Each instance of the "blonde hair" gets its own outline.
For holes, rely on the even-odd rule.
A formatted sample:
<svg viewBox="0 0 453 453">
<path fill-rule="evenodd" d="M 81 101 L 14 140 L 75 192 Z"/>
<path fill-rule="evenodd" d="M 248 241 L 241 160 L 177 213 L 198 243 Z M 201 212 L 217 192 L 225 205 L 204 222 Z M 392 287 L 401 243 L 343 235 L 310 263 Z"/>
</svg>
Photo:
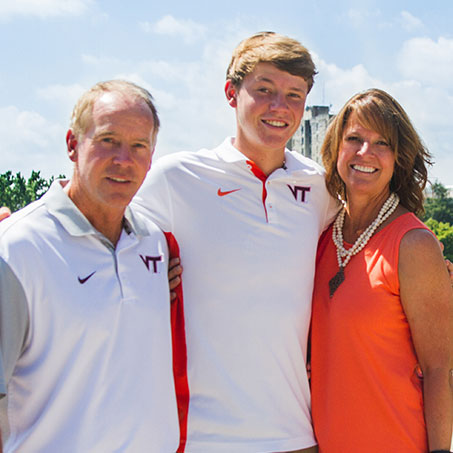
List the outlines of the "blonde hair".
<svg viewBox="0 0 453 453">
<path fill-rule="evenodd" d="M 390 182 L 390 191 L 398 194 L 402 205 L 412 212 L 419 214 L 424 212 L 423 203 L 424 199 L 423 190 L 426 185 L 428 177 L 427 165 L 432 165 L 431 156 L 401 105 L 391 96 L 383 90 L 377 89 L 369 89 L 354 96 L 346 103 L 328 127 L 321 151 L 324 166 L 326 170 L 326 185 L 331 195 L 346 200 L 345 184 L 341 179 L 337 169 L 338 154 L 348 120 L 353 112 L 362 126 L 379 133 L 387 142 L 393 151 L 395 158 L 395 166 L 393 175 Z"/>
<path fill-rule="evenodd" d="M 316 69 L 309 51 L 296 40 L 290 38 L 273 32 L 260 32 L 240 42 L 234 51 L 226 75 L 227 80 L 231 80 L 235 86 L 240 87 L 245 76 L 251 73 L 258 63 L 264 62 L 271 63 L 279 69 L 294 75 L 302 77 L 307 83 L 309 92 L 313 86 Z"/>
<path fill-rule="evenodd" d="M 123 80 L 111 80 L 109 81 L 99 82 L 83 94 L 78 100 L 73 109 L 71 117 L 70 127 L 76 136 L 83 135 L 86 131 L 90 123 L 93 107 L 96 100 L 105 93 L 110 92 L 116 92 L 123 93 L 144 101 L 149 107 L 153 117 L 153 126 L 152 139 L 154 144 L 160 125 L 160 123 L 152 95 L 145 89 L 131 82 Z"/>
</svg>

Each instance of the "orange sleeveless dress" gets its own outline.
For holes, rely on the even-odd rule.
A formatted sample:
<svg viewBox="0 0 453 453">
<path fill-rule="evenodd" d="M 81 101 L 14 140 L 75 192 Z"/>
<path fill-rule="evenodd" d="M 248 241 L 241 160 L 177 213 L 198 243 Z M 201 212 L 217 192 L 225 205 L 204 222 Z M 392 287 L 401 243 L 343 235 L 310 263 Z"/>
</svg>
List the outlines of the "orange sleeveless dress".
<svg viewBox="0 0 453 453">
<path fill-rule="evenodd" d="M 423 409 L 422 379 L 417 374 L 417 360 L 407 319 L 403 310 L 399 295 L 398 262 L 400 241 L 406 232 L 418 228 L 427 229 L 425 225 L 412 214 L 408 213 L 399 217 L 373 236 L 364 249 L 351 259 L 345 269 L 345 280 L 338 288 L 332 298 L 329 298 L 329 281 L 338 271 L 336 249 L 332 239 L 332 226 L 325 232 L 319 241 L 312 316 L 312 414 L 315 432 L 319 445 L 320 453 L 382 453 L 387 452 L 410 453 L 426 453 L 428 448 Z"/>
</svg>

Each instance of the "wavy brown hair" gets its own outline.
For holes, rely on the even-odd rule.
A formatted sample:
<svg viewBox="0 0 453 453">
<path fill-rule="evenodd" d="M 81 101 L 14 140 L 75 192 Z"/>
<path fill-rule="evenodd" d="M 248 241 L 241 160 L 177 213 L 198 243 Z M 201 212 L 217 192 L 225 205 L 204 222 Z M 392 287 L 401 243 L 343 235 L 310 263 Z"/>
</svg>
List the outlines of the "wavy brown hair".
<svg viewBox="0 0 453 453">
<path fill-rule="evenodd" d="M 373 88 L 355 95 L 345 104 L 329 125 L 322 147 L 321 152 L 323 163 L 326 170 L 326 185 L 331 195 L 346 200 L 345 184 L 340 178 L 337 168 L 338 153 L 349 117 L 354 112 L 360 124 L 364 127 L 380 134 L 389 144 L 395 156 L 395 168 L 390 184 L 390 191 L 398 194 L 401 204 L 411 212 L 421 215 L 424 211 L 423 205 L 424 197 L 423 192 L 428 179 L 428 173 L 427 166 L 432 164 L 431 156 L 401 105 L 391 96 L 383 90 Z"/>
<path fill-rule="evenodd" d="M 240 87 L 245 76 L 251 73 L 259 63 L 270 63 L 279 69 L 293 75 L 302 77 L 307 83 L 309 92 L 313 86 L 316 69 L 311 56 L 309 52 L 299 41 L 277 33 L 276 32 L 260 32 L 240 42 L 234 51 L 229 65 L 227 70 L 226 79 L 231 80 L 236 87 Z"/>
</svg>

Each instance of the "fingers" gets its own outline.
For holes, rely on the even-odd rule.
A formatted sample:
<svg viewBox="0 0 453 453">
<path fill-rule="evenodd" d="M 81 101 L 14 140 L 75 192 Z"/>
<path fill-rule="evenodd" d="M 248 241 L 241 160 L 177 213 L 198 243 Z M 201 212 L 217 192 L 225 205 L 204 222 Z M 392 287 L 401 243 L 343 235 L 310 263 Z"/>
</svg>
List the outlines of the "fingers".
<svg viewBox="0 0 453 453">
<path fill-rule="evenodd" d="M 182 282 L 180 276 L 183 270 L 182 266 L 180 264 L 180 258 L 174 258 L 169 261 L 168 280 L 169 278 L 170 297 L 172 301 L 176 298 L 176 294 L 173 290 Z"/>
<path fill-rule="evenodd" d="M 179 264 L 180 262 L 179 258 L 174 258 L 169 261 L 169 265 L 168 276 L 170 282 L 174 280 L 179 279 L 180 281 L 179 277 L 182 273 L 182 266 Z"/>
<path fill-rule="evenodd" d="M 0 207 L 0 222 L 11 215 L 11 212 L 9 208 L 7 207 Z"/>
<path fill-rule="evenodd" d="M 181 282 L 181 280 L 179 276 L 177 276 L 170 279 L 169 280 L 169 286 L 170 290 L 174 290 Z"/>
<path fill-rule="evenodd" d="M 453 288 L 453 264 L 449 259 L 445 258 L 445 262 L 450 276 L 450 280 L 452 288 Z"/>
<path fill-rule="evenodd" d="M 449 259 L 445 259 L 445 262 L 447 266 L 447 268 L 449 272 L 452 283 L 453 286 L 453 264 Z"/>
</svg>

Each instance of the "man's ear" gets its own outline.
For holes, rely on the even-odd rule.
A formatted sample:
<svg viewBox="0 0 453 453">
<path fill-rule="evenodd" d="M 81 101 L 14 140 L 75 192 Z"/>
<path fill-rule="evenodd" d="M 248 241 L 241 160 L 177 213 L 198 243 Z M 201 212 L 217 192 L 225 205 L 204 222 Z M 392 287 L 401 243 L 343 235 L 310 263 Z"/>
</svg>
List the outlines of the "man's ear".
<svg viewBox="0 0 453 453">
<path fill-rule="evenodd" d="M 74 134 L 72 130 L 70 128 L 67 132 L 66 137 L 67 149 L 68 155 L 71 161 L 75 162 L 77 159 L 77 152 L 76 148 L 78 143 Z"/>
<path fill-rule="evenodd" d="M 226 97 L 228 102 L 231 107 L 236 108 L 237 106 L 237 94 L 238 90 L 232 82 L 231 80 L 227 80 L 225 84 L 225 88 L 224 89 Z"/>
</svg>

